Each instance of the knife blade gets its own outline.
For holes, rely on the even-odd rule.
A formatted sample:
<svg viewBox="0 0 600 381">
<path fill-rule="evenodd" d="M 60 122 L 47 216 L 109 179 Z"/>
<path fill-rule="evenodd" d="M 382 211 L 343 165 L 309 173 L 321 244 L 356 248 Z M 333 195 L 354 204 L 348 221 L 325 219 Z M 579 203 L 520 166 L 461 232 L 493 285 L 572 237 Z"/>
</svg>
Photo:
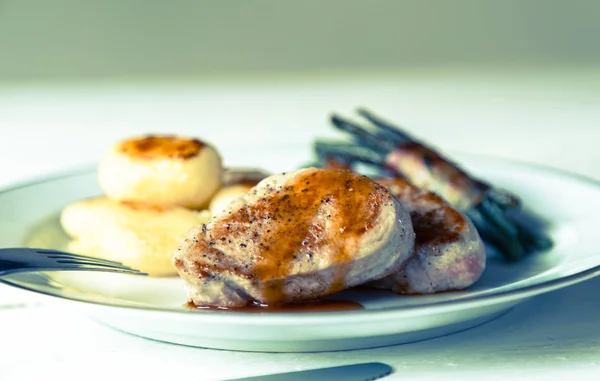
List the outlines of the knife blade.
<svg viewBox="0 0 600 381">
<path fill-rule="evenodd" d="M 366 381 L 377 380 L 390 374 L 394 370 L 388 365 L 383 363 L 372 362 L 370 363 L 365 363 L 332 367 L 290 372 L 251 377 L 232 379 L 228 381 L 298 381 L 315 380 L 350 381 Z"/>
</svg>

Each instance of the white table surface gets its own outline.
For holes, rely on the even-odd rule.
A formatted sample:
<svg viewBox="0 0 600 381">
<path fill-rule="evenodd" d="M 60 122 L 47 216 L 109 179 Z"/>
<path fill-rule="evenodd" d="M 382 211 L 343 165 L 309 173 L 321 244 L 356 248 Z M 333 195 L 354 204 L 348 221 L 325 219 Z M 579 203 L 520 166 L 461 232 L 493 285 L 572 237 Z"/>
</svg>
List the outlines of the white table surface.
<svg viewBox="0 0 600 381">
<path fill-rule="evenodd" d="M 150 132 L 176 132 L 201 136 L 216 144 L 229 164 L 251 163 L 252 150 L 272 148 L 275 156 L 281 144 L 308 145 L 313 136 L 336 136 L 326 121 L 332 109 L 349 115 L 355 106 L 365 105 L 406 126 L 415 134 L 447 150 L 482 153 L 540 163 L 600 179 L 600 152 L 596 148 L 600 140 L 600 79 L 594 72 L 563 73 L 556 75 L 487 77 L 483 76 L 398 77 L 326 82 L 295 81 L 261 83 L 136 86 L 100 86 L 60 88 L 16 88 L 0 91 L 0 187 L 39 176 L 95 162 L 113 141 L 131 134 Z M 369 350 L 305 354 L 269 354 L 234 352 L 191 348 L 146 340 L 109 329 L 80 314 L 26 292 L 0 285 L 0 379 L 4 381 L 57 378 L 64 380 L 95 379 L 168 379 L 214 380 L 358 362 L 383 361 L 396 368 L 389 380 L 431 380 L 474 379 L 552 380 L 600 377 L 600 304 L 597 297 L 600 279 L 596 279 L 532 299 L 492 322 L 461 333 L 418 343 Z"/>
</svg>

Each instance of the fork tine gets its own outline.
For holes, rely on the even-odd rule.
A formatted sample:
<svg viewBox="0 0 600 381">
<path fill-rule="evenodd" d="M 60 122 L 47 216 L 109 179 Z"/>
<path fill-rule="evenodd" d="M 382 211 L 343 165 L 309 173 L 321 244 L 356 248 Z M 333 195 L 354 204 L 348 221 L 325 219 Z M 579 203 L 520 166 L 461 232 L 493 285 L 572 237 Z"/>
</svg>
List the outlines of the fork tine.
<svg viewBox="0 0 600 381">
<path fill-rule="evenodd" d="M 118 265 L 122 265 L 122 263 L 117 261 L 109 260 L 101 258 L 82 255 L 64 252 L 51 250 L 37 250 L 37 253 L 41 254 L 45 254 L 48 258 L 57 259 L 64 259 L 87 260 L 92 260 L 108 264 Z"/>
<path fill-rule="evenodd" d="M 149 275 L 118 262 L 109 260 L 64 252 L 55 250 L 39 248 L 17 248 L 0 248 L 0 277 L 14 273 L 32 271 L 73 271 L 82 270 L 112 272 L 136 275 Z"/>
<path fill-rule="evenodd" d="M 116 265 L 97 262 L 92 259 L 90 260 L 85 260 L 65 259 L 59 259 L 55 262 L 63 264 L 68 264 L 86 266 L 95 266 L 105 268 L 118 269 L 135 270 L 127 266 L 120 264 Z"/>
<path fill-rule="evenodd" d="M 100 258 L 83 256 L 79 255 L 48 255 L 47 257 L 52 259 L 61 260 L 85 261 L 96 263 L 101 263 L 106 265 L 119 266 L 123 266 L 122 262 L 113 261 Z"/>
<path fill-rule="evenodd" d="M 82 266 L 77 266 L 76 269 L 79 270 L 90 271 L 109 272 L 126 274 L 135 275 L 147 276 L 148 274 L 131 268 L 127 268 L 105 267 L 98 267 L 95 265 L 84 265 Z"/>
<path fill-rule="evenodd" d="M 65 264 L 84 265 L 102 266 L 103 267 L 125 269 L 140 272 L 125 265 L 121 262 L 114 261 L 101 258 L 82 255 L 71 253 L 52 250 L 37 250 L 37 253 L 44 254 L 51 259 L 56 259 L 57 263 Z"/>
<path fill-rule="evenodd" d="M 135 275 L 147 276 L 149 274 L 138 271 L 134 269 L 129 268 L 107 267 L 101 267 L 94 265 L 87 265 L 65 264 L 61 264 L 61 268 L 55 269 L 49 269 L 46 271 L 80 271 L 78 270 L 85 271 L 106 272 L 117 273 Z"/>
</svg>

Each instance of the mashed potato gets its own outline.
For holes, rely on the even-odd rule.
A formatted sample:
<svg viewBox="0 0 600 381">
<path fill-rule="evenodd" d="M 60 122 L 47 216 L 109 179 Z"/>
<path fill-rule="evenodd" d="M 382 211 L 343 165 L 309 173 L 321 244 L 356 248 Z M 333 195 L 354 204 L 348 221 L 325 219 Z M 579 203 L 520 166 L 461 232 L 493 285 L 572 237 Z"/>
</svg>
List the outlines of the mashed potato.
<svg viewBox="0 0 600 381">
<path fill-rule="evenodd" d="M 61 226 L 75 240 L 70 243 L 68 250 L 73 252 L 118 261 L 154 276 L 168 276 L 177 274 L 172 262 L 172 257 L 180 239 L 189 229 L 198 224 L 207 222 L 211 216 L 208 211 L 198 212 L 175 206 L 161 206 L 128 201 L 118 201 L 103 197 L 74 202 L 66 207 L 61 213 Z"/>
<path fill-rule="evenodd" d="M 100 185 L 107 197 L 116 200 L 123 200 L 153 204 L 175 205 L 193 209 L 202 209 L 207 207 L 210 200 L 221 185 L 222 165 L 221 157 L 214 147 L 197 139 L 169 136 L 148 135 L 123 140 L 114 145 L 99 164 L 98 177 Z"/>
</svg>

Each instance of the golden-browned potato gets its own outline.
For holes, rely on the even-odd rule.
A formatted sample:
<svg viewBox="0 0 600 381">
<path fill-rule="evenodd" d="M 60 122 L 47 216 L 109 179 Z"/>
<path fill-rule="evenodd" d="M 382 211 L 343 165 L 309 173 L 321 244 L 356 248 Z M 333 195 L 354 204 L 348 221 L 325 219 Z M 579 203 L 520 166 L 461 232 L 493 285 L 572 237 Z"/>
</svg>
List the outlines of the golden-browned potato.
<svg viewBox="0 0 600 381">
<path fill-rule="evenodd" d="M 66 207 L 61 213 L 61 226 L 75 240 L 70 243 L 68 250 L 82 254 L 118 261 L 154 276 L 163 276 L 176 275 L 176 271 L 172 264 L 172 258 L 178 242 L 189 229 L 198 224 L 207 222 L 211 216 L 208 211 L 194 211 L 175 206 L 164 206 L 114 200 L 102 197 L 74 202 Z"/>
<path fill-rule="evenodd" d="M 202 209 L 208 206 L 210 199 L 221 185 L 222 165 L 221 157 L 214 147 L 197 139 L 163 135 L 149 135 L 123 140 L 114 145 L 100 162 L 98 170 L 99 183 L 106 196 L 112 199 L 164 205 L 176 205 L 193 209 Z"/>
</svg>

